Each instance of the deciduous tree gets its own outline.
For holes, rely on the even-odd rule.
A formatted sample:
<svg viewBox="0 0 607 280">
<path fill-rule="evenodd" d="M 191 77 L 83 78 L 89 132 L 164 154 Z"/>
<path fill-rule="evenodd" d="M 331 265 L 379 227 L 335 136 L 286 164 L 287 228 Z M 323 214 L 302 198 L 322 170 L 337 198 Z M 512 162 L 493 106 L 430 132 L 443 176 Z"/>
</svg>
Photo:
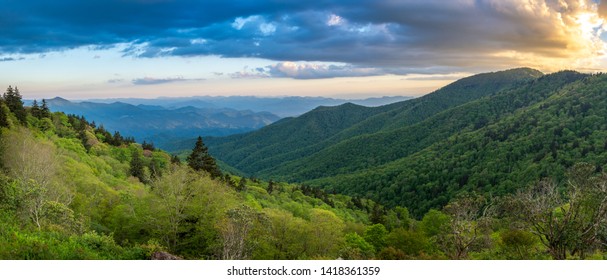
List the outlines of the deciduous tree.
<svg viewBox="0 0 607 280">
<path fill-rule="evenodd" d="M 557 184 L 550 180 L 544 180 L 533 186 L 515 195 L 513 210 L 517 210 L 518 218 L 526 222 L 534 234 L 538 236 L 543 244 L 547 247 L 550 254 L 554 259 L 564 259 L 571 257 L 585 258 L 586 254 L 603 243 L 602 238 L 605 234 L 605 224 L 607 220 L 607 174 L 594 175 L 595 166 L 587 163 L 581 163 L 575 165 L 570 171 L 564 187 L 565 191 L 561 192 Z"/>
</svg>

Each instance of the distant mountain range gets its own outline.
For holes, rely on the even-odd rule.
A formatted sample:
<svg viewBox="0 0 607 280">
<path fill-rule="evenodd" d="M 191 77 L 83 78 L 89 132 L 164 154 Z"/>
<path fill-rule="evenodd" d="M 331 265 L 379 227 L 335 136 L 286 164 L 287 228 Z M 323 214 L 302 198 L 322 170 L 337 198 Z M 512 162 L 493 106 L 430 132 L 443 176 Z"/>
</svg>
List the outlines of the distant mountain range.
<svg viewBox="0 0 607 280">
<path fill-rule="evenodd" d="M 169 151 L 176 151 L 181 149 L 181 145 L 190 145 L 189 139 L 199 136 L 224 136 L 252 131 L 274 122 L 283 117 L 296 116 L 320 106 L 340 105 L 350 101 L 369 106 L 377 106 L 412 98 L 401 96 L 372 98 L 356 100 L 337 99 L 320 97 L 271 97 L 233 96 L 225 97 L 199 96 L 194 97 L 159 98 L 155 99 L 130 98 L 112 99 L 101 99 L 81 101 L 71 101 L 58 97 L 46 101 L 52 111 L 61 111 L 66 113 L 85 116 L 89 121 L 93 121 L 111 131 L 119 131 L 122 135 L 135 137 L 138 142 L 146 141 L 152 142 L 159 147 Z M 33 100 L 24 100 L 26 105 L 30 105 Z M 190 150 L 190 146 L 182 148 Z"/>
<path fill-rule="evenodd" d="M 164 97 L 153 99 L 130 98 L 108 99 L 94 99 L 86 101 L 101 103 L 110 103 L 119 102 L 134 105 L 140 105 L 159 106 L 168 109 L 175 109 L 188 106 L 200 108 L 212 108 L 216 109 L 225 108 L 229 108 L 237 110 L 249 110 L 255 112 L 269 112 L 280 117 L 288 117 L 297 116 L 307 112 L 320 106 L 335 106 L 350 102 L 356 104 L 364 106 L 379 106 L 405 100 L 411 99 L 413 97 L 401 96 L 387 96 L 374 98 L 360 99 L 340 99 L 320 97 L 302 97 L 298 96 L 280 97 L 231 96 L 198 96 L 194 97 Z"/>
<path fill-rule="evenodd" d="M 133 136 L 139 142 L 145 141 L 155 143 L 157 147 L 166 148 L 167 144 L 180 139 L 188 139 L 199 135 L 210 136 L 221 136 L 245 132 L 257 129 L 279 120 L 281 118 L 269 112 L 255 112 L 248 110 L 239 110 L 223 108 L 199 108 L 191 106 L 168 109 L 162 106 L 148 105 L 133 105 L 121 102 L 107 103 L 83 102 L 72 102 L 58 97 L 47 101 L 49 108 L 53 111 L 57 111 L 84 116 L 88 121 L 93 121 L 98 125 L 102 125 L 110 132 L 117 131 L 126 136 Z"/>
</svg>

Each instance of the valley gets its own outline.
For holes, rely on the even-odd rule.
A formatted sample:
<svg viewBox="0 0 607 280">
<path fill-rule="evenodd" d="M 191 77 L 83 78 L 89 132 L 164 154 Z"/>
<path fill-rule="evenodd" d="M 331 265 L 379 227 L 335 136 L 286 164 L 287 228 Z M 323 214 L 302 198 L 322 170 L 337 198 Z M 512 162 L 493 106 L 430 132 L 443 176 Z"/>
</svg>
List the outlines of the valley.
<svg viewBox="0 0 607 280">
<path fill-rule="evenodd" d="M 84 102 L 76 103 L 57 98 L 24 107 L 18 88 L 9 87 L 0 100 L 0 150 L 2 169 L 0 180 L 0 259 L 151 259 L 159 255 L 188 259 L 574 259 L 603 258 L 607 208 L 604 169 L 607 165 L 606 75 L 563 71 L 545 74 L 528 67 L 469 76 L 419 98 L 373 107 L 347 103 L 336 106 L 320 106 L 304 114 L 280 119 L 271 113 L 189 107 L 170 109 L 153 105 Z M 211 126 L 202 127 L 196 121 L 213 119 L 241 123 L 251 132 L 189 140 L 189 135 L 211 131 Z M 139 141 L 156 132 L 174 135 L 173 143 L 180 143 L 181 157 L 171 154 L 149 142 Z M 126 127 L 111 134 L 113 125 Z"/>
</svg>

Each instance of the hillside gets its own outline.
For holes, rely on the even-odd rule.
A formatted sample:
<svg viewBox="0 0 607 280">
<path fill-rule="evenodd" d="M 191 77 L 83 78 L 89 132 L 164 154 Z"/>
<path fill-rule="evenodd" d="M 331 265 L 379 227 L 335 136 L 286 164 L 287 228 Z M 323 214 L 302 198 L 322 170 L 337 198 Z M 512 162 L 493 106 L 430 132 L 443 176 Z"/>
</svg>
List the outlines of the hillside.
<svg viewBox="0 0 607 280">
<path fill-rule="evenodd" d="M 473 101 L 437 114 L 426 121 L 447 120 L 458 112 L 474 112 L 467 121 L 480 117 L 486 121 L 463 127 L 445 140 L 438 140 L 427 148 L 387 164 L 360 172 L 312 181 L 326 187 L 328 191 L 308 186 L 240 177 L 208 169 L 215 166 L 200 138 L 186 164 L 147 144 L 135 144 L 131 138 L 110 133 L 82 118 L 35 106 L 23 107 L 19 93 L 10 87 L 0 100 L 0 259 L 410 259 L 605 259 L 604 226 L 607 210 L 607 175 L 601 172 L 607 163 L 606 101 L 602 90 L 607 86 L 607 75 L 588 76 L 573 72 L 561 72 L 542 77 L 522 87 Z M 418 219 L 411 217 L 406 206 L 387 207 L 358 195 L 377 198 L 391 205 L 409 205 Z M 522 182 L 541 177 L 551 178 L 528 188 L 519 188 Z M 357 194 L 353 196 L 331 193 L 330 189 Z M 347 104 L 354 111 L 364 107 Z M 522 192 L 509 195 L 515 187 Z"/>
<path fill-rule="evenodd" d="M 373 108 L 362 107 L 349 104 L 333 107 L 322 107 L 296 118 L 288 118 L 251 133 L 220 138 L 212 138 L 207 140 L 211 153 L 223 161 L 247 174 L 264 176 L 269 175 L 285 176 L 299 170 L 293 169 L 280 173 L 271 171 L 287 164 L 291 164 L 316 153 L 329 149 L 334 145 L 354 137 L 390 130 L 402 126 L 414 124 L 442 111 L 485 96 L 489 96 L 506 89 L 517 86 L 541 76 L 540 72 L 526 68 L 522 68 L 492 73 L 480 74 L 457 81 L 435 92 L 419 98 Z"/>
<path fill-rule="evenodd" d="M 382 234 L 387 235 L 387 229 L 404 229 L 411 222 L 405 209 L 387 210 L 372 201 L 331 194 L 304 186 L 253 180 L 225 175 L 214 178 L 209 173 L 192 169 L 189 164 L 180 163 L 165 152 L 132 142 L 131 138 L 114 135 L 80 117 L 33 107 L 23 107 L 19 94 L 9 88 L 0 102 L 0 259 L 142 259 L 169 258 L 204 259 L 334 259 L 340 256 L 348 258 L 378 258 L 384 247 L 372 247 L 367 232 L 373 222 L 383 221 Z M 355 243 L 346 239 L 354 237 Z"/>
<path fill-rule="evenodd" d="M 416 153 L 358 173 L 315 180 L 315 184 L 348 193 L 362 193 L 392 205 L 407 205 L 419 216 L 429 209 L 442 207 L 455 195 L 463 191 L 471 191 L 501 195 L 508 193 L 546 177 L 562 180 L 566 170 L 578 162 L 590 163 L 600 172 L 606 167 L 607 150 L 605 117 L 607 101 L 603 90 L 607 85 L 607 75 L 598 75 L 579 80 L 552 92 L 542 99 L 480 127 L 468 127 Z M 491 99 L 483 104 L 470 104 L 480 108 L 493 104 L 500 106 L 499 99 Z M 523 96 L 533 96 L 538 91 L 526 91 Z"/>
<path fill-rule="evenodd" d="M 565 71 L 552 74 L 491 96 L 484 97 L 441 112 L 420 122 L 394 129 L 386 129 L 376 133 L 363 135 L 347 139 L 311 155 L 287 163 L 272 169 L 263 170 L 257 174 L 262 177 L 272 177 L 290 181 L 305 181 L 320 178 L 329 177 L 340 174 L 348 174 L 382 165 L 408 156 L 462 131 L 479 129 L 516 111 L 542 101 L 548 97 L 556 90 L 576 80 L 582 79 L 587 76 L 575 72 Z"/>
</svg>

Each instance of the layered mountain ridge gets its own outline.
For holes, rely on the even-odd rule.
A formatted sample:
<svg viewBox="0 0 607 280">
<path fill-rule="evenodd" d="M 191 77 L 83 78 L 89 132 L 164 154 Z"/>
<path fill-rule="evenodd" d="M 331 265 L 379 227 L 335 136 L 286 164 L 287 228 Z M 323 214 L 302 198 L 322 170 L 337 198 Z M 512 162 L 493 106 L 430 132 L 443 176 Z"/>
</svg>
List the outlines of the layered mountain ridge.
<svg viewBox="0 0 607 280">
<path fill-rule="evenodd" d="M 424 97 L 374 108 L 347 105 L 319 108 L 297 118 L 286 119 L 253 132 L 208 140 L 210 152 L 221 160 L 248 175 L 262 178 L 305 183 L 332 191 L 370 197 L 391 206 L 407 206 L 415 215 L 421 215 L 432 208 L 440 208 L 461 192 L 479 192 L 499 195 L 512 192 L 545 177 L 563 178 L 565 170 L 577 162 L 589 162 L 596 165 L 598 171 L 606 164 L 607 132 L 603 103 L 607 102 L 606 96 L 602 94 L 607 76 L 582 74 L 574 71 L 563 71 L 545 75 L 528 67 L 477 75 L 458 81 Z"/>
</svg>

